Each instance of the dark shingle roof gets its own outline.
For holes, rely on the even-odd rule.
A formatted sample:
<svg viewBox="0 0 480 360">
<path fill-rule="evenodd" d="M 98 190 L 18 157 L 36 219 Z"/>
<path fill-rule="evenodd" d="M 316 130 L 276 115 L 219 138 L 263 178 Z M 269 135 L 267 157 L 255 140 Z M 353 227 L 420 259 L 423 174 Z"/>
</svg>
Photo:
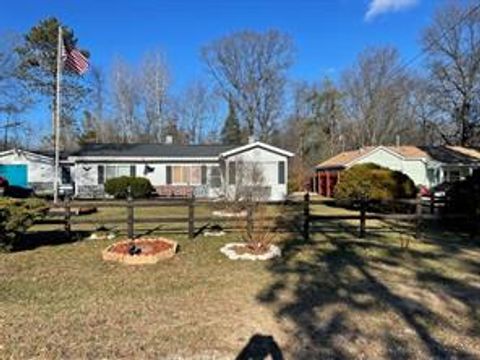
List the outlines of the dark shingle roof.
<svg viewBox="0 0 480 360">
<path fill-rule="evenodd" d="M 471 165 L 480 163 L 480 159 L 465 152 L 468 148 L 455 148 L 444 146 L 425 146 L 420 148 L 432 159 L 445 164 L 454 164 Z M 464 151 L 460 151 L 463 149 Z"/>
<path fill-rule="evenodd" d="M 222 153 L 235 147 L 236 146 L 214 145 L 190 145 L 168 144 L 88 144 L 84 146 L 79 150 L 71 154 L 71 156 L 81 156 L 96 157 L 109 156 L 132 157 L 183 157 L 187 158 L 200 157 L 214 157 L 218 156 Z"/>
</svg>

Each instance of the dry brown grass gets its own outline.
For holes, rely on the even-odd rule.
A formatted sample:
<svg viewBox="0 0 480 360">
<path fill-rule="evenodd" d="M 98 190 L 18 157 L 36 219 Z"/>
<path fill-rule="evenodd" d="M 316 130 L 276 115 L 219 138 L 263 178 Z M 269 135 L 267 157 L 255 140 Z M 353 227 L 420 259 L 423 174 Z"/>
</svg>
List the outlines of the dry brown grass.
<svg viewBox="0 0 480 360">
<path fill-rule="evenodd" d="M 234 358 L 253 335 L 258 333 L 272 335 L 287 358 L 303 359 L 332 357 L 343 358 L 383 358 L 480 357 L 480 250 L 470 244 L 456 241 L 454 235 L 444 234 L 445 239 L 422 243 L 413 240 L 409 250 L 401 250 L 396 237 L 371 237 L 362 241 L 339 231 L 315 236 L 308 245 L 293 235 L 281 238 L 284 258 L 267 263 L 230 261 L 218 251 L 225 242 L 238 241 L 238 236 L 231 235 L 223 238 L 199 238 L 191 242 L 184 237 L 173 237 L 180 243 L 180 251 L 175 258 L 151 266 L 133 267 L 101 261 L 101 252 L 111 241 L 87 241 L 49 246 L 11 254 L 0 254 L 0 358 L 157 358 L 177 356 L 181 358 Z"/>
</svg>

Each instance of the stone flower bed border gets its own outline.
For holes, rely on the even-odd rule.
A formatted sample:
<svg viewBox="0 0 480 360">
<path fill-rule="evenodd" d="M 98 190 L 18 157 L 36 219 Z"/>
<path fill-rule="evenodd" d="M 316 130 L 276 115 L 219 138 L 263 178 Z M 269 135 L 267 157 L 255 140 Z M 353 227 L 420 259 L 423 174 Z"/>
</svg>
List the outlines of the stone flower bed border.
<svg viewBox="0 0 480 360">
<path fill-rule="evenodd" d="M 112 252 L 111 249 L 115 246 L 121 244 L 131 244 L 133 240 L 126 240 L 114 243 L 109 246 L 102 251 L 102 256 L 103 260 L 108 261 L 114 261 L 123 263 L 129 265 L 133 265 L 154 264 L 161 260 L 172 258 L 176 253 L 178 244 L 174 241 L 164 238 L 158 237 L 160 238 L 143 238 L 134 240 L 133 243 L 149 241 L 154 242 L 161 241 L 169 244 L 173 246 L 169 249 L 158 253 L 153 255 L 143 255 L 141 254 L 137 255 L 121 254 Z"/>
<path fill-rule="evenodd" d="M 250 253 L 239 254 L 235 251 L 234 247 L 239 247 L 246 246 L 246 243 L 240 242 L 238 243 L 229 243 L 223 246 L 220 251 L 230 259 L 233 260 L 259 260 L 263 261 L 272 259 L 273 258 L 281 256 L 281 251 L 279 247 L 275 245 L 271 244 L 268 252 L 261 254 L 248 254 Z"/>
<path fill-rule="evenodd" d="M 226 210 L 214 210 L 212 213 L 212 215 L 216 217 L 235 218 L 243 218 L 247 217 L 247 212 L 248 211 L 244 210 L 238 212 L 234 212 Z"/>
</svg>

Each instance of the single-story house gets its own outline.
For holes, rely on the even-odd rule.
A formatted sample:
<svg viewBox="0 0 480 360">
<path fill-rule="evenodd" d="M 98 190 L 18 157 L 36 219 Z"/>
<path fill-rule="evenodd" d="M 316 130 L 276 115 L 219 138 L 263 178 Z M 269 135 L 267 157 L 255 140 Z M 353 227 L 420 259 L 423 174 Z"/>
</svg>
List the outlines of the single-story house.
<svg viewBox="0 0 480 360">
<path fill-rule="evenodd" d="M 282 200 L 287 196 L 288 159 L 294 155 L 290 152 L 261 142 L 254 142 L 241 146 L 207 145 L 153 144 L 88 144 L 68 157 L 68 162 L 71 166 L 71 172 L 75 182 L 75 196 L 81 198 L 104 197 L 104 184 L 109 179 L 125 175 L 148 178 L 160 196 L 188 196 L 192 194 L 200 198 L 215 198 L 220 196 L 233 194 L 246 173 L 246 164 L 254 164 L 262 172 L 261 186 L 266 193 L 266 198 L 273 201 Z"/>
<path fill-rule="evenodd" d="M 343 152 L 315 166 L 315 174 L 312 185 L 315 192 L 328 197 L 332 196 L 336 184 L 341 178 L 341 171 L 349 168 L 356 164 L 373 163 L 390 169 L 399 171 L 409 176 L 417 186 L 423 186 L 430 188 L 444 182 L 452 182 L 460 180 L 471 174 L 474 169 L 480 168 L 480 150 L 456 146 L 378 146 L 362 148 L 357 150 Z"/>
<path fill-rule="evenodd" d="M 19 149 L 13 149 L 0 152 L 0 177 L 6 178 L 10 185 L 24 187 L 32 188 L 38 193 L 53 191 L 54 167 L 54 159 L 52 155 L 47 153 L 35 151 L 36 152 Z"/>
</svg>

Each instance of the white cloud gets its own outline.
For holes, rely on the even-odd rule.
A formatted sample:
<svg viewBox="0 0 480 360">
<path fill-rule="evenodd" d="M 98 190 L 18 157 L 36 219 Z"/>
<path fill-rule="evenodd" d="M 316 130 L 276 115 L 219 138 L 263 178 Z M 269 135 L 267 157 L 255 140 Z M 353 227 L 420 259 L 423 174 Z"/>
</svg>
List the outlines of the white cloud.
<svg viewBox="0 0 480 360">
<path fill-rule="evenodd" d="M 419 0 L 370 0 L 369 8 L 365 16 L 365 20 L 370 20 L 379 15 L 385 13 L 390 12 L 394 12 L 408 8 L 413 6 L 417 4 Z"/>
</svg>

